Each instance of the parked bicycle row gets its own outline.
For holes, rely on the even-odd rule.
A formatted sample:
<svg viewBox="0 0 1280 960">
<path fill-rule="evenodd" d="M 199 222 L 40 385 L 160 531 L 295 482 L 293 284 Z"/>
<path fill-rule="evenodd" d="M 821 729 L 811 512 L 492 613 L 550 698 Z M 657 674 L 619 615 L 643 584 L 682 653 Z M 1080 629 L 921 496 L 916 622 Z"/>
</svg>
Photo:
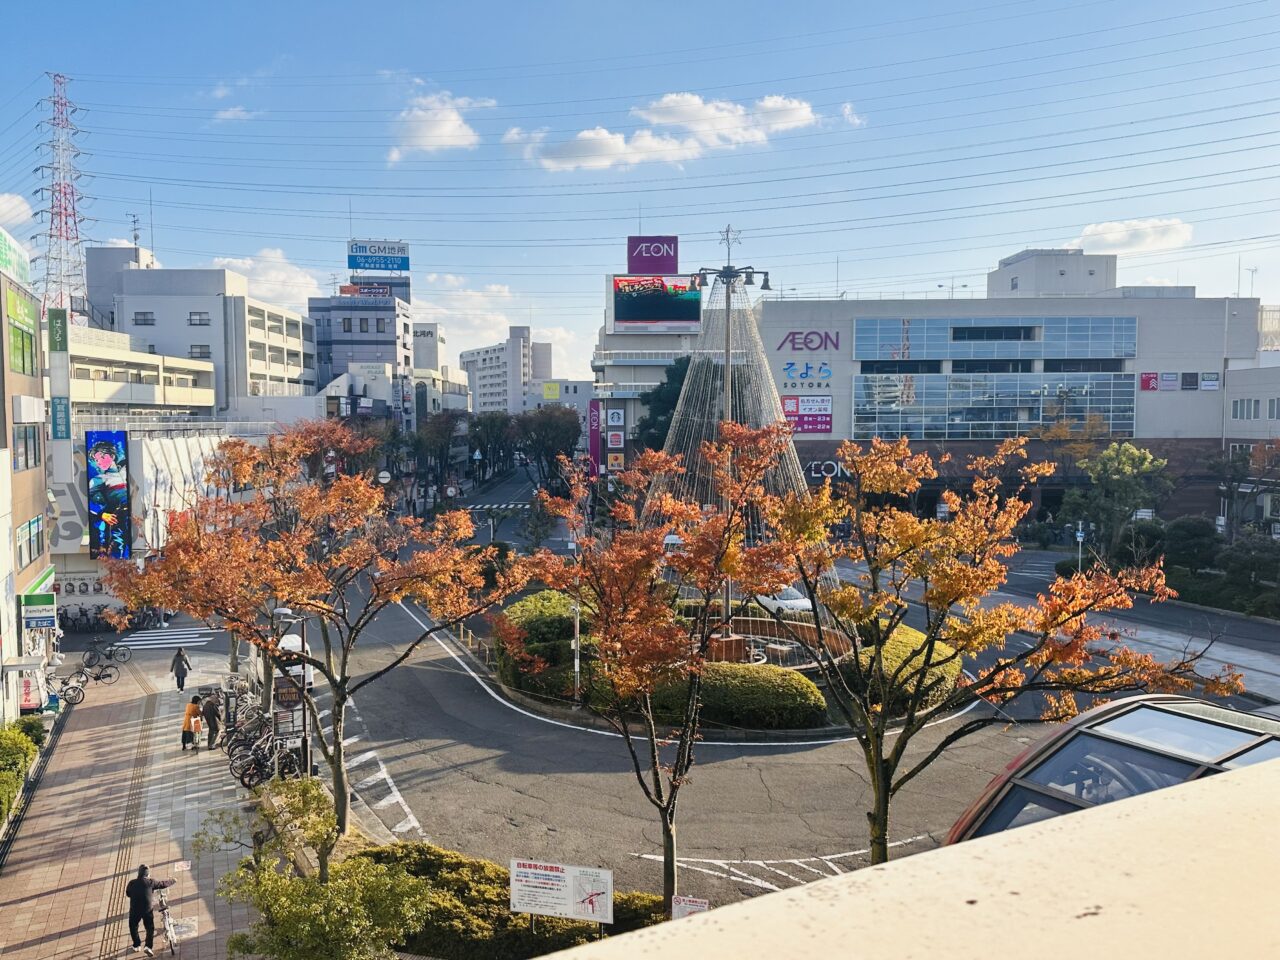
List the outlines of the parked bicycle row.
<svg viewBox="0 0 1280 960">
<path fill-rule="evenodd" d="M 242 681 L 232 690 L 237 706 L 233 725 L 226 723 L 225 699 L 221 690 L 205 697 L 193 695 L 184 713 L 182 745 L 184 750 L 189 746 L 198 751 L 203 737 L 208 748 L 220 747 L 226 755 L 230 772 L 245 788 L 252 789 L 274 777 L 292 778 L 301 777 L 303 770 L 298 751 L 275 734 L 271 714 L 252 698 L 248 685 Z"/>
<path fill-rule="evenodd" d="M 58 608 L 58 624 L 64 633 L 88 633 L 113 631 L 118 628 L 107 617 L 119 609 L 105 603 L 99 603 L 91 607 L 81 604 L 74 606 L 69 605 Z M 129 612 L 126 629 L 150 629 L 164 626 L 172 616 L 170 612 L 154 607 L 148 607 L 141 610 Z"/>
</svg>

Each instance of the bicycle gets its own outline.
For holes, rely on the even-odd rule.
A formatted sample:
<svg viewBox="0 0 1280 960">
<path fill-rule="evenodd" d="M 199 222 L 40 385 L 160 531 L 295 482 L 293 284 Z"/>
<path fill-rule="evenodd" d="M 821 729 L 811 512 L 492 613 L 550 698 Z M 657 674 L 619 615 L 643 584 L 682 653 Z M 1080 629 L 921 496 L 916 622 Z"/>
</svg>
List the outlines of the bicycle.
<svg viewBox="0 0 1280 960">
<path fill-rule="evenodd" d="M 175 925 L 171 913 L 166 889 L 161 889 L 157 891 L 158 901 L 156 911 L 160 914 L 163 933 L 171 955 L 175 955 L 178 937 Z"/>
<path fill-rule="evenodd" d="M 76 705 L 84 700 L 84 690 L 82 685 L 74 682 L 71 677 L 61 678 L 61 684 L 56 686 L 55 681 L 59 679 L 53 673 L 46 673 L 45 678 L 46 693 L 51 696 L 55 695 L 70 705 Z"/>
<path fill-rule="evenodd" d="M 76 686 L 85 687 L 90 680 L 107 684 L 111 684 L 120 678 L 120 669 L 113 664 L 109 663 L 98 666 L 82 667 L 71 674 L 69 678 Z"/>
<path fill-rule="evenodd" d="M 104 659 L 113 660 L 123 663 L 130 661 L 132 653 L 131 648 L 117 640 L 105 641 L 100 638 L 94 638 L 89 644 L 89 649 L 85 651 L 82 657 L 82 661 L 85 667 L 95 667 Z"/>
</svg>

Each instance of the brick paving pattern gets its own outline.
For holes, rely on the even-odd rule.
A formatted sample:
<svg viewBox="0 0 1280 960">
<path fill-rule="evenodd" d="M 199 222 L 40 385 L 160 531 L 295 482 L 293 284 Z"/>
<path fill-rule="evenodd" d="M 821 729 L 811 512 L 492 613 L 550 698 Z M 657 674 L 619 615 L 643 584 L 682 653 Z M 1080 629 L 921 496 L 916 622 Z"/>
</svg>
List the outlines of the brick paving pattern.
<svg viewBox="0 0 1280 960">
<path fill-rule="evenodd" d="M 142 862 L 150 865 L 152 877 L 179 881 L 169 891 L 172 916 L 184 933 L 177 954 L 190 960 L 223 960 L 229 933 L 248 926 L 247 908 L 230 905 L 216 895 L 217 879 L 232 868 L 243 850 L 194 859 L 189 846 L 207 811 L 242 803 L 247 795 L 229 775 L 222 752 L 180 750 L 182 710 L 199 684 L 213 684 L 226 663 L 219 656 L 195 654 L 185 693 L 178 692 L 167 670 L 172 650 L 137 651 L 115 685 L 91 684 L 83 703 L 73 708 L 0 875 L 0 957 L 4 960 L 94 960 L 131 956 L 124 888 Z M 155 949 L 160 956 L 163 943 L 158 916 Z M 176 870 L 181 861 L 191 861 L 191 872 Z"/>
</svg>

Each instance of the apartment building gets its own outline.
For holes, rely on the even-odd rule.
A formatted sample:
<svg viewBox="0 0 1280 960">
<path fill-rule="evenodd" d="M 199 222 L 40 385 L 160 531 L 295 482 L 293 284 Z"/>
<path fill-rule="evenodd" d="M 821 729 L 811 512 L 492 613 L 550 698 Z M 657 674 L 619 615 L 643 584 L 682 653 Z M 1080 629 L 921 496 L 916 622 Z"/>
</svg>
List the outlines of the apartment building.
<svg viewBox="0 0 1280 960">
<path fill-rule="evenodd" d="M 463 351 L 460 356 L 460 365 L 467 374 L 472 393 L 474 412 L 502 411 L 515 415 L 534 408 L 539 398 L 532 392 L 535 382 L 553 379 L 551 344 L 532 341 L 530 326 L 510 326 L 507 340 L 489 346 Z"/>
</svg>

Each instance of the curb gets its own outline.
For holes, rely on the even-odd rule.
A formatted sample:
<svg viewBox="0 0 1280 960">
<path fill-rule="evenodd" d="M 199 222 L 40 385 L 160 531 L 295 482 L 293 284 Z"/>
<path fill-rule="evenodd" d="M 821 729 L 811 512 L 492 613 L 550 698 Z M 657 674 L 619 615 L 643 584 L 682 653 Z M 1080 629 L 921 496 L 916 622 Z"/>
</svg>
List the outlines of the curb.
<svg viewBox="0 0 1280 960">
<path fill-rule="evenodd" d="M 588 711 L 560 705 L 512 689 L 494 677 L 489 667 L 468 648 L 459 642 L 452 632 L 446 631 L 442 635 L 448 638 L 455 649 L 476 667 L 484 671 L 482 680 L 509 702 L 545 717 L 585 729 L 591 729 L 617 733 L 610 725 Z M 826 726 L 794 730 L 731 730 L 701 727 L 702 742 L 765 742 L 781 740 L 805 741 L 816 738 L 833 738 L 852 735 L 847 726 Z"/>
<path fill-rule="evenodd" d="M 1269 626 L 1280 627 L 1280 620 L 1206 606 L 1176 599 L 1163 600 L 1164 604 L 1243 621 L 1256 623 Z"/>
<path fill-rule="evenodd" d="M 36 762 L 29 771 L 14 807 L 0 830 L 0 873 L 13 845 L 33 796 L 41 781 L 49 760 L 53 753 L 69 714 L 75 705 L 66 705 L 58 714 L 47 735 L 45 743 L 38 756 Z"/>
</svg>

